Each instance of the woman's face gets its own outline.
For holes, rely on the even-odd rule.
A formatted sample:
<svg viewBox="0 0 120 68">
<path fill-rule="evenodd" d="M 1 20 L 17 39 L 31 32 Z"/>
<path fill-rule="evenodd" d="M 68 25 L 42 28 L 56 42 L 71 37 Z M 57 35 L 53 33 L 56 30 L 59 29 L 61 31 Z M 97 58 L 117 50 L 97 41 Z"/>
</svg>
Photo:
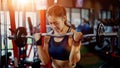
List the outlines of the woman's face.
<svg viewBox="0 0 120 68">
<path fill-rule="evenodd" d="M 65 24 L 64 25 L 65 19 L 66 18 L 61 17 L 49 16 L 47 18 L 50 25 L 53 30 L 59 33 L 60 32 L 61 32 Z"/>
</svg>

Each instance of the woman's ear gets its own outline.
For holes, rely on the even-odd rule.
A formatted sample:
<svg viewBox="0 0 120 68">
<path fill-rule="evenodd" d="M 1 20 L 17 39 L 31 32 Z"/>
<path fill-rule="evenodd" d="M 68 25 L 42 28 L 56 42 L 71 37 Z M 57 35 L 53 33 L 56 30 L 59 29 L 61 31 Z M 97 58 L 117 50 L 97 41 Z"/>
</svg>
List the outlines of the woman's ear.
<svg viewBox="0 0 120 68">
<path fill-rule="evenodd" d="M 65 16 L 63 16 L 63 20 L 66 21 L 67 19 L 67 17 Z"/>
</svg>

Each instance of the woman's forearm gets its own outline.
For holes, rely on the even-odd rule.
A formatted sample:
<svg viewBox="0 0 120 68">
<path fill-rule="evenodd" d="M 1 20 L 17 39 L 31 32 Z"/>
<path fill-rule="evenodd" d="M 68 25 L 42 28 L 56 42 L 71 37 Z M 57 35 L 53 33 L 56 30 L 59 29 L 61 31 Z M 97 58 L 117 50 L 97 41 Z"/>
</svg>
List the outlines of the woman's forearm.
<svg viewBox="0 0 120 68">
<path fill-rule="evenodd" d="M 39 57 L 43 64 L 45 65 L 49 63 L 50 59 L 47 55 L 47 54 L 43 48 L 42 46 L 37 46 L 39 55 Z"/>
<path fill-rule="evenodd" d="M 72 47 L 69 59 L 71 64 L 75 64 L 80 61 L 81 57 L 80 51 L 81 43 L 81 41 L 78 46 L 72 45 Z"/>
</svg>

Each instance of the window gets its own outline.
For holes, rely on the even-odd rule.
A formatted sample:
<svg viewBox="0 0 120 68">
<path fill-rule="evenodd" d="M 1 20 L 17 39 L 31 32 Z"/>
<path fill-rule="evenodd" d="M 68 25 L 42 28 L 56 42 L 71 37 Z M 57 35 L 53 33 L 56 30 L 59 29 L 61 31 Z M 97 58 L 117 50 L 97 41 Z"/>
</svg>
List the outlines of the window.
<svg viewBox="0 0 120 68">
<path fill-rule="evenodd" d="M 71 9 L 71 23 L 75 25 L 75 27 L 79 27 L 78 26 L 81 22 L 81 21 L 80 17 L 81 19 L 80 14 L 80 9 L 73 9 L 75 8 Z"/>
</svg>

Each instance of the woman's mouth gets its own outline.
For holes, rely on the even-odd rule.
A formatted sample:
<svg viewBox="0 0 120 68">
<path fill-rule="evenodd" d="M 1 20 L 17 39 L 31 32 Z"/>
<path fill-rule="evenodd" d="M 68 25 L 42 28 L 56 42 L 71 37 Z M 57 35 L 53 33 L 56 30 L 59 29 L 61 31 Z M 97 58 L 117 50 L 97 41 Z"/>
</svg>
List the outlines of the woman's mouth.
<svg viewBox="0 0 120 68">
<path fill-rule="evenodd" d="M 56 32 L 61 32 L 60 28 L 56 27 L 57 28 L 54 28 Z"/>
</svg>

